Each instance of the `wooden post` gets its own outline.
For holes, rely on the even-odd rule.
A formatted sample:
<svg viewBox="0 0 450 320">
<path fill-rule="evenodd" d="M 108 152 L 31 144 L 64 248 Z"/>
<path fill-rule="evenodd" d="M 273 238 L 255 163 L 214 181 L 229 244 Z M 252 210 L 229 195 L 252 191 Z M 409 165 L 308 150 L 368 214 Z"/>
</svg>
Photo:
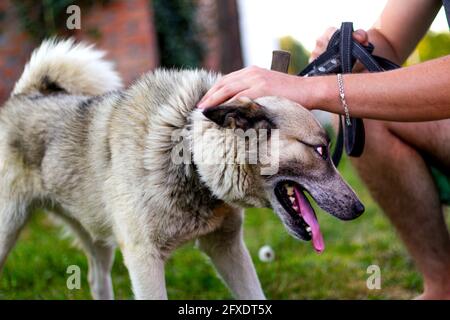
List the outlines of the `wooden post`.
<svg viewBox="0 0 450 320">
<path fill-rule="evenodd" d="M 274 50 L 272 55 L 272 59 L 271 70 L 280 72 L 284 73 L 288 73 L 289 63 L 290 65 L 290 59 L 291 55 L 290 52 L 282 50 Z"/>
</svg>

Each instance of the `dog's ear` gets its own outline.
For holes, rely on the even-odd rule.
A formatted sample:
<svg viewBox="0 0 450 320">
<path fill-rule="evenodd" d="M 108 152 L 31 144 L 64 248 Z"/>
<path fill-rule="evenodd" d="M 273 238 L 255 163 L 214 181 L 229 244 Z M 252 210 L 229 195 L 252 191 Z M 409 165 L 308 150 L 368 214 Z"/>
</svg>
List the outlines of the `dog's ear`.
<svg viewBox="0 0 450 320">
<path fill-rule="evenodd" d="M 241 99 L 220 106 L 207 108 L 203 111 L 203 115 L 220 126 L 225 128 L 236 129 L 243 129 L 244 131 L 251 128 L 256 129 L 270 129 L 274 128 L 273 122 L 269 119 L 266 111 L 264 107 L 249 99 Z"/>
</svg>

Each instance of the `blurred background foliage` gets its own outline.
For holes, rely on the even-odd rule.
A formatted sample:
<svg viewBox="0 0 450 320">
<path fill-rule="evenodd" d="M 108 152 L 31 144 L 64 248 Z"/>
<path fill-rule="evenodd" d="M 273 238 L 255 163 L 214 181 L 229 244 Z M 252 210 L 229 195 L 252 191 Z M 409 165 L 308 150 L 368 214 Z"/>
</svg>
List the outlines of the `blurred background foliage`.
<svg viewBox="0 0 450 320">
<path fill-rule="evenodd" d="M 286 36 L 281 38 L 279 43 L 280 49 L 291 52 L 291 60 L 288 72 L 291 74 L 297 74 L 307 66 L 310 53 L 308 50 L 306 50 L 302 44 L 291 36 Z"/>
<path fill-rule="evenodd" d="M 12 3 L 16 8 L 23 30 L 29 34 L 36 42 L 39 42 L 46 38 L 58 35 L 62 35 L 65 28 L 65 22 L 67 18 L 66 11 L 67 7 L 74 4 L 84 8 L 88 8 L 95 4 L 106 4 L 113 0 L 45 0 L 41 1 L 27 0 L 12 0 Z"/>
<path fill-rule="evenodd" d="M 442 32 L 438 33 L 429 31 L 426 35 L 420 42 L 413 53 L 406 62 L 405 65 L 406 66 L 422 62 L 444 56 L 450 54 L 450 32 Z"/>
<path fill-rule="evenodd" d="M 198 36 L 199 34 L 199 25 L 196 23 L 197 7 L 196 1 L 176 0 L 166 1 L 168 0 L 152 0 L 155 19 L 155 25 L 157 33 L 161 65 L 169 68 L 174 67 L 179 68 L 200 67 L 202 63 L 204 50 Z"/>
</svg>

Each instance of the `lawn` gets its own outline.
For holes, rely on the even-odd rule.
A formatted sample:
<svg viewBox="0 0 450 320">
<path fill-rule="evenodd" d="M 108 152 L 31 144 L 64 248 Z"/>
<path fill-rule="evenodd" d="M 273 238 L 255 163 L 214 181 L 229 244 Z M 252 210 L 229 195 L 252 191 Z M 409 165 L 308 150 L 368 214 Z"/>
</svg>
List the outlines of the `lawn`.
<svg viewBox="0 0 450 320">
<path fill-rule="evenodd" d="M 366 212 L 356 221 L 343 222 L 321 211 L 317 211 L 326 244 L 326 251 L 320 255 L 316 254 L 309 243 L 296 241 L 287 234 L 280 221 L 269 209 L 248 209 L 245 220 L 245 238 L 266 295 L 271 299 L 409 299 L 420 293 L 423 283 L 411 260 L 390 225 L 359 180 L 348 162 L 343 161 L 340 168 L 348 182 L 353 186 L 366 206 Z M 71 246 L 71 240 L 60 236 L 62 231 L 51 224 L 44 213 L 36 213 L 24 230 L 17 245 L 11 253 L 0 279 L 0 299 L 91 299 L 87 282 L 87 264 L 85 256 L 77 249 Z M 231 297 L 227 289 L 216 276 L 213 268 L 206 258 L 191 242 L 176 251 L 167 263 L 166 274 L 168 293 L 170 299 L 226 299 Z M 121 256 L 117 251 L 113 272 L 113 281 L 116 299 L 132 299 L 129 278 Z M 66 270 L 69 265 L 78 265 L 82 271 L 81 290 L 68 290 L 66 284 L 67 277 Z M 377 264 L 381 270 L 381 290 L 369 290 L 366 286 L 367 266 Z M 258 249 L 264 245 L 270 245 L 277 255 L 273 262 L 265 263 L 258 260 Z"/>
</svg>

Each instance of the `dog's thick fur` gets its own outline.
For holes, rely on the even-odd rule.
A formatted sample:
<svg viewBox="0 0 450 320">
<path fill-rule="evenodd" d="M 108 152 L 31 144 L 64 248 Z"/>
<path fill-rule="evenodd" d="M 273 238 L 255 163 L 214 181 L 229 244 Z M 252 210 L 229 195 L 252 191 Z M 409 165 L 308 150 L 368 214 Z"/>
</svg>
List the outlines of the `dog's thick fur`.
<svg viewBox="0 0 450 320">
<path fill-rule="evenodd" d="M 348 219 L 360 214 L 361 205 L 353 192 L 342 180 L 329 159 L 323 160 L 314 151 L 312 146 L 328 144 L 325 132 L 306 109 L 285 99 L 269 97 L 227 105 L 204 113 L 194 107 L 219 76 L 203 71 L 156 71 L 145 75 L 127 90 L 121 89 L 121 80 L 110 64 L 102 59 L 103 54 L 88 46 L 67 41 L 58 42 L 52 40 L 44 43 L 33 55 L 10 98 L 0 110 L 0 268 L 4 265 L 7 256 L 33 208 L 44 208 L 60 217 L 78 237 L 89 259 L 89 280 L 94 298 L 111 299 L 113 295 L 110 273 L 115 246 L 119 245 L 130 274 L 136 298 L 166 298 L 164 263 L 172 250 L 188 240 L 198 239 L 199 247 L 209 255 L 225 282 L 237 298 L 265 298 L 242 238 L 242 206 L 273 207 L 291 233 L 300 238 L 289 219 L 274 199 L 273 185 L 288 176 L 302 184 L 322 207 L 340 218 Z M 199 160 L 199 151 L 210 157 L 227 159 L 227 154 L 216 155 L 216 146 L 224 141 L 224 132 L 228 124 L 221 123 L 222 113 L 235 124 L 280 130 L 279 173 L 266 177 L 260 176 L 257 165 L 233 163 L 233 159 L 212 165 Z M 182 131 L 193 153 L 191 162 L 177 164 L 172 161 L 173 150 L 178 143 L 172 138 L 175 130 Z M 201 138 L 203 143 L 200 151 L 191 145 Z M 212 127 L 217 132 L 205 138 L 204 131 Z M 195 125 L 201 125 L 202 130 L 192 130 Z"/>
</svg>

